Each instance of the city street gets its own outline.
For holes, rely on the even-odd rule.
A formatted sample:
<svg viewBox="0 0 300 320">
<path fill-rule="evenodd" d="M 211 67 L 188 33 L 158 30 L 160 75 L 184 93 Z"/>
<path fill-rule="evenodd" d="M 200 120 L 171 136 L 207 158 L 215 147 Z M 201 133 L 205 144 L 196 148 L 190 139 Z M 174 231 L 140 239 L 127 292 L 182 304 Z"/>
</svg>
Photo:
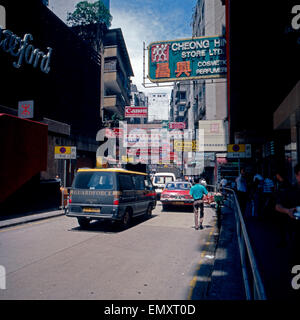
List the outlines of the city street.
<svg viewBox="0 0 300 320">
<path fill-rule="evenodd" d="M 185 300 L 192 297 L 197 284 L 197 292 L 201 291 L 201 281 L 196 281 L 197 271 L 206 258 L 212 263 L 213 254 L 215 247 L 214 239 L 218 231 L 215 225 L 214 209 L 205 208 L 204 230 L 194 230 L 193 212 L 187 210 L 163 211 L 159 202 L 150 220 L 139 219 L 134 220 L 132 226 L 126 230 L 104 223 L 95 222 L 88 230 L 80 229 L 75 218 L 63 216 L 20 225 L 8 228 L 0 229 L 0 264 L 6 268 L 6 290 L 0 290 L 0 299 L 99 299 L 103 300 L 114 299 L 147 299 Z"/>
</svg>

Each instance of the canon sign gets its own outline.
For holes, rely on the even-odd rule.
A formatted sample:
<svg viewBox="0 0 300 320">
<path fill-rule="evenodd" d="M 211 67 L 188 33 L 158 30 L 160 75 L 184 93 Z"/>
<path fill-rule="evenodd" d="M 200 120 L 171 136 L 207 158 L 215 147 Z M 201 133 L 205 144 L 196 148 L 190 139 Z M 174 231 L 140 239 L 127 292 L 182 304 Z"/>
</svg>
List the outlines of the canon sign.
<svg viewBox="0 0 300 320">
<path fill-rule="evenodd" d="M 125 117 L 128 118 L 147 118 L 147 107 L 132 107 L 126 106 L 125 111 Z"/>
</svg>

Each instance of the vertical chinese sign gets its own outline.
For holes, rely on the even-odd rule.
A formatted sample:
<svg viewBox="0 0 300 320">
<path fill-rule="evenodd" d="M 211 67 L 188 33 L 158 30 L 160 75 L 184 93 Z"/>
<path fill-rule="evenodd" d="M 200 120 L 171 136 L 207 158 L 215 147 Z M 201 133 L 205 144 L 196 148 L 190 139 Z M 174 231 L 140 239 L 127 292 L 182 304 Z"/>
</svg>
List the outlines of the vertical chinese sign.
<svg viewBox="0 0 300 320">
<path fill-rule="evenodd" d="M 163 82 L 198 79 L 202 79 L 225 78 L 227 73 L 226 54 L 226 41 L 224 37 L 215 36 L 211 37 L 205 37 L 177 40 L 158 42 L 151 43 L 148 47 L 148 77 L 151 82 Z"/>
</svg>

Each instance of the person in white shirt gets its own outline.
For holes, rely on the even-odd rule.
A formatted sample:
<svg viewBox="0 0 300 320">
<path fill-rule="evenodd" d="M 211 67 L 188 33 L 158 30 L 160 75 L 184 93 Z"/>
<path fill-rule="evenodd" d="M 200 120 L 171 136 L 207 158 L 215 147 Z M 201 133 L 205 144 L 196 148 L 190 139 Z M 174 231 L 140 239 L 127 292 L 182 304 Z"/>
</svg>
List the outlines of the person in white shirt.
<svg viewBox="0 0 300 320">
<path fill-rule="evenodd" d="M 241 211 L 244 215 L 246 209 L 247 199 L 247 184 L 245 176 L 245 170 L 243 167 L 240 171 L 240 174 L 236 179 L 237 194 Z"/>
</svg>

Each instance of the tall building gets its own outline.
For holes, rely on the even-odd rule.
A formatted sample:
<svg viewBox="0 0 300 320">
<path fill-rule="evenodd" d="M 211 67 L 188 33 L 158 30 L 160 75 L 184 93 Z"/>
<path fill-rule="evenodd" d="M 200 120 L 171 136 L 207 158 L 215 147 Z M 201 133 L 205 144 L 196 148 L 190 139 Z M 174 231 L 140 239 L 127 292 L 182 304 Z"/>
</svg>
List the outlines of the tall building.
<svg viewBox="0 0 300 320">
<path fill-rule="evenodd" d="M 228 58 L 230 71 L 228 75 L 229 81 L 229 103 L 230 143 L 243 143 L 252 145 L 252 157 L 251 162 L 265 174 L 273 174 L 278 167 L 284 167 L 288 171 L 290 180 L 294 178 L 293 168 L 300 159 L 300 118 L 299 97 L 300 87 L 299 83 L 300 65 L 299 61 L 300 47 L 300 39 L 299 30 L 293 27 L 293 22 L 300 21 L 296 14 L 291 11 L 298 4 L 293 0 L 284 0 L 278 1 L 272 10 L 272 15 L 268 14 L 270 7 L 270 1 L 262 1 L 258 10 L 254 3 L 248 5 L 246 14 L 242 17 L 240 13 L 243 7 L 242 3 L 238 1 L 227 0 L 226 5 L 228 21 L 229 56 Z M 259 55 L 253 55 L 253 51 L 249 50 L 249 38 L 255 35 L 255 47 L 259 49 Z M 255 16 L 255 23 L 245 23 L 241 29 L 242 21 L 249 21 Z M 279 42 L 282 50 L 276 49 Z M 266 75 L 266 81 L 262 80 L 262 75 Z M 267 27 L 272 25 L 272 31 Z M 257 77 L 260 71 L 261 76 Z"/>
<path fill-rule="evenodd" d="M 167 93 L 151 93 L 149 94 L 148 95 L 148 121 L 151 122 L 157 120 L 168 120 L 169 118 L 169 97 Z"/>
<path fill-rule="evenodd" d="M 190 81 L 180 81 L 182 82 L 177 82 L 174 86 L 171 94 L 170 109 L 170 115 L 169 120 L 172 122 L 185 122 L 186 126 L 187 129 L 188 125 L 188 111 L 190 107 L 189 95 L 190 93 Z"/>
<path fill-rule="evenodd" d="M 130 77 L 134 76 L 129 56 L 123 36 L 122 30 L 119 28 L 117 29 L 112 29 L 108 30 L 104 38 L 104 102 L 102 109 L 103 120 L 108 124 L 116 119 L 123 120 L 125 113 L 125 106 L 130 105 L 131 82 Z"/>
<path fill-rule="evenodd" d="M 227 106 L 226 83 L 226 79 L 206 80 L 194 81 L 192 86 L 191 95 L 194 107 L 189 109 L 189 127 L 194 128 L 193 124 L 197 129 L 199 120 L 223 120 L 227 118 Z M 214 36 L 225 36 L 225 7 L 220 0 L 198 0 L 194 11 L 192 24 L 193 30 L 193 37 Z"/>
<path fill-rule="evenodd" d="M 133 84 L 131 84 L 131 106 L 149 107 L 148 106 L 148 97 L 144 94 L 146 93 L 138 91 L 137 86 Z M 132 118 L 134 119 L 130 119 L 130 123 L 140 124 L 144 124 L 147 123 L 148 118 Z"/>
<path fill-rule="evenodd" d="M 201 80 L 179 81 L 174 84 L 171 101 L 170 117 L 172 121 L 179 122 L 185 122 L 187 128 L 191 130 L 202 129 L 205 131 L 204 139 L 205 167 L 205 176 L 210 183 L 214 183 L 216 170 L 214 160 L 217 152 L 225 152 L 227 148 L 227 88 L 226 79 L 199 79 Z M 198 0 L 195 6 L 192 23 L 192 37 L 225 36 L 225 25 L 226 21 L 225 8 L 221 0 Z M 188 166 L 192 163 L 186 159 L 186 173 L 195 172 Z M 218 127 L 218 132 L 215 131 Z"/>
</svg>

